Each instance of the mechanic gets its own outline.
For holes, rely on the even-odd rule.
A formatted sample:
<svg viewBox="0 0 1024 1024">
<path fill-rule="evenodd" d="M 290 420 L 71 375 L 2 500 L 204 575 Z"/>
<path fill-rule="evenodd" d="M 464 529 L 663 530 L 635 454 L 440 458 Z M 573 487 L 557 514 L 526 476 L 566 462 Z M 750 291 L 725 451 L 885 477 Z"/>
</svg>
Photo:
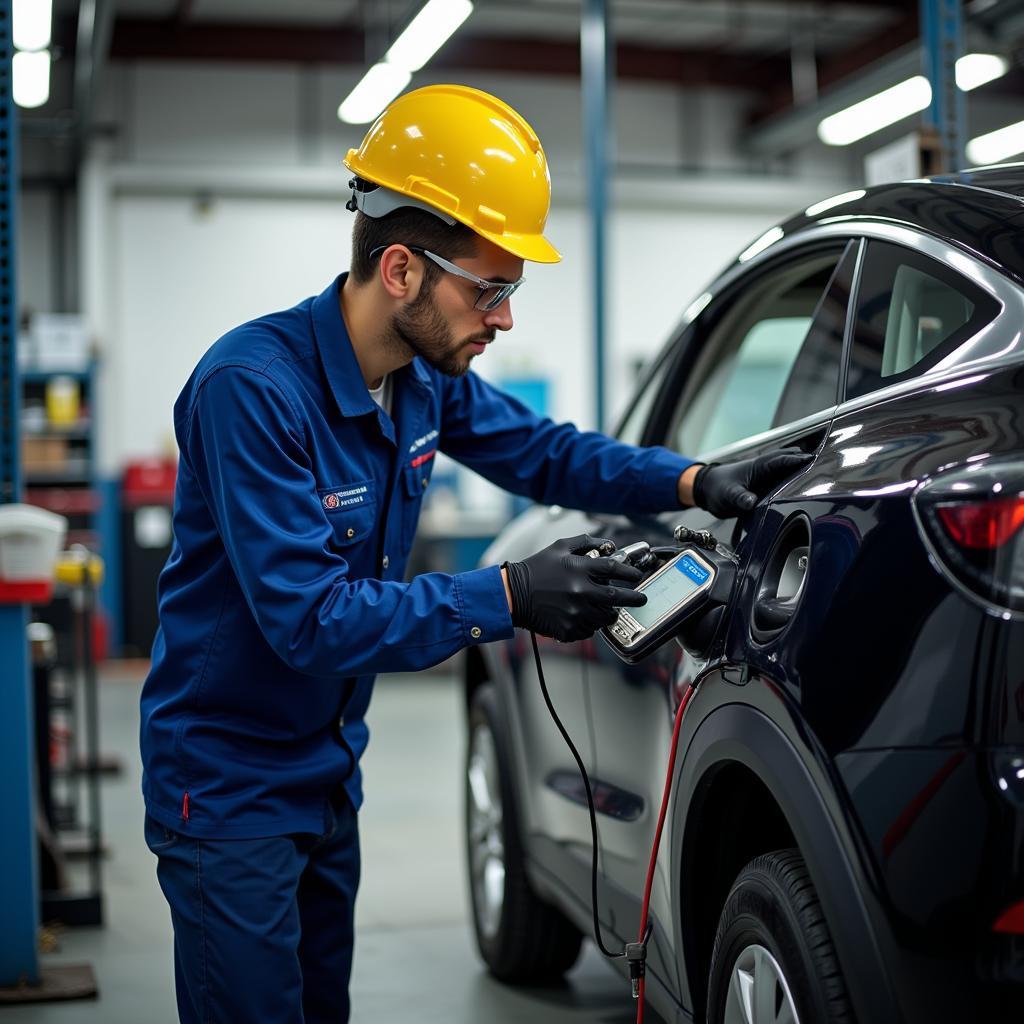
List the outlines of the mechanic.
<svg viewBox="0 0 1024 1024">
<path fill-rule="evenodd" d="M 508 639 L 516 626 L 564 641 L 584 638 L 615 619 L 617 605 L 641 604 L 638 570 L 607 558 L 582 557 L 599 540 L 582 536 L 558 542 L 521 562 L 455 574 L 428 573 L 403 583 L 404 569 L 436 452 L 444 452 L 507 490 L 540 502 L 613 513 L 651 513 L 698 504 L 725 518 L 748 510 L 806 457 L 784 451 L 729 465 L 700 466 L 662 448 L 638 449 L 540 417 L 469 371 L 472 360 L 513 323 L 509 298 L 523 282 L 523 261 L 554 263 L 561 256 L 544 236 L 551 184 L 541 142 L 520 115 L 495 97 L 462 86 L 437 85 L 410 92 L 393 102 L 344 161 L 354 176 L 349 208 L 356 210 L 350 268 L 316 297 L 231 330 L 205 353 L 174 406 L 180 456 L 174 511 L 174 545 L 158 587 L 160 626 L 140 706 L 147 836 L 173 920 L 176 993 L 182 1022 L 340 1022 L 348 1020 L 354 902 L 360 870 L 357 818 L 362 796 L 359 760 L 369 741 L 365 717 L 376 673 L 428 668 L 469 645 Z"/>
</svg>

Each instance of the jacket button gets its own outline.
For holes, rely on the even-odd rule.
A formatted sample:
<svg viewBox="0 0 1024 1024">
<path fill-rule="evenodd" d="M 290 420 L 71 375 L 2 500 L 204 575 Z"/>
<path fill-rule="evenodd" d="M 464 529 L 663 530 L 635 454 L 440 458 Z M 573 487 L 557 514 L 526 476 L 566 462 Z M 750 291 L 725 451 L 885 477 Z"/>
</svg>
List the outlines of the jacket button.
<svg viewBox="0 0 1024 1024">
<path fill-rule="evenodd" d="M 382 559 L 382 566 L 384 570 L 388 569 L 389 565 L 389 556 L 385 554 Z"/>
<path fill-rule="evenodd" d="M 475 626 L 470 629 L 470 634 L 473 639 L 478 639 L 482 636 L 482 632 L 481 627 Z"/>
<path fill-rule="evenodd" d="M 355 533 L 354 529 L 350 527 L 347 529 L 346 534 L 347 537 L 350 538 L 354 537 Z"/>
<path fill-rule="evenodd" d="M 426 489 L 428 485 L 429 481 L 428 478 L 424 478 L 422 482 L 424 490 L 425 489 Z"/>
</svg>

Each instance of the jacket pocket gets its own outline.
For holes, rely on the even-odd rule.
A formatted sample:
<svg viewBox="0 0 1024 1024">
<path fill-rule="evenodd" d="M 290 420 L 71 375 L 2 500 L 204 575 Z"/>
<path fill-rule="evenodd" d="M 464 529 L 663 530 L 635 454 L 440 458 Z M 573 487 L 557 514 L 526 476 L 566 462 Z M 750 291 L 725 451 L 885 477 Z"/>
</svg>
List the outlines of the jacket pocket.
<svg viewBox="0 0 1024 1024">
<path fill-rule="evenodd" d="M 361 481 L 328 488 L 321 488 L 317 491 L 321 504 L 332 530 L 332 546 L 341 549 L 366 541 L 372 537 L 376 525 L 377 506 L 374 481 Z"/>
</svg>

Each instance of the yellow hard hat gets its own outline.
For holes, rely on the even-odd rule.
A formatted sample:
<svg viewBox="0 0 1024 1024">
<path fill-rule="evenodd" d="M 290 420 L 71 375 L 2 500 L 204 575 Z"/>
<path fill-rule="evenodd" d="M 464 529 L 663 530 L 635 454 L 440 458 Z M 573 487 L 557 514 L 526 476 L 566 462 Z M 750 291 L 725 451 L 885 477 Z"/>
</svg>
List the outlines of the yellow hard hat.
<svg viewBox="0 0 1024 1024">
<path fill-rule="evenodd" d="M 485 92 L 461 85 L 430 85 L 400 96 L 374 121 L 358 149 L 350 149 L 343 163 L 360 178 L 381 187 L 367 192 L 354 187 L 351 205 L 370 216 L 382 216 L 394 209 L 410 206 L 424 208 L 450 222 L 458 221 L 504 250 L 526 260 L 544 263 L 559 262 L 561 255 L 542 234 L 550 205 L 550 177 L 542 144 L 528 123 L 506 103 Z"/>
</svg>

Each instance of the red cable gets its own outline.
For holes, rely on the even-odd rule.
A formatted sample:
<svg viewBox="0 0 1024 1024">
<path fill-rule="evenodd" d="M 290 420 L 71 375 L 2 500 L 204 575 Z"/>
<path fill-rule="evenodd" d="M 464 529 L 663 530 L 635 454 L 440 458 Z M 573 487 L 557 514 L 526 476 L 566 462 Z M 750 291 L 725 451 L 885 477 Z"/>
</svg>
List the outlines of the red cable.
<svg viewBox="0 0 1024 1024">
<path fill-rule="evenodd" d="M 685 692 L 676 713 L 666 777 L 658 820 L 645 883 L 638 942 L 644 942 L 647 929 L 650 898 L 655 868 L 671 789 L 679 737 L 684 712 L 694 692 L 694 687 L 690 684 Z M 639 991 L 636 1024 L 643 1024 L 645 979 L 642 975 L 639 980 Z"/>
</svg>

